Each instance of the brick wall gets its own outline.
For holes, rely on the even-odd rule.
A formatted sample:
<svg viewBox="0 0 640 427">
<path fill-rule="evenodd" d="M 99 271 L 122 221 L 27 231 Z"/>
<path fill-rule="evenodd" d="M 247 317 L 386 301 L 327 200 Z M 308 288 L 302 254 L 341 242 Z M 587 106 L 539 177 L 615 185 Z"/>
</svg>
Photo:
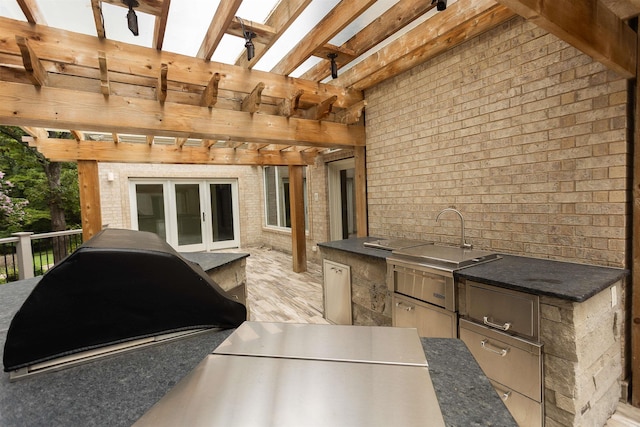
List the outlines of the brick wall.
<svg viewBox="0 0 640 427">
<path fill-rule="evenodd" d="M 627 82 L 597 62 L 532 24 L 517 17 L 497 28 L 368 91 L 366 111 L 369 235 L 419 238 L 457 244 L 460 239 L 460 223 L 456 215 L 444 214 L 437 224 L 434 218 L 442 208 L 453 206 L 465 215 L 468 241 L 477 248 L 497 250 L 502 252 L 620 267 L 624 266 L 628 217 L 625 210 L 628 202 L 629 154 L 627 108 Z"/>
<path fill-rule="evenodd" d="M 131 223 L 129 187 L 130 179 L 137 178 L 213 179 L 218 178 L 238 180 L 238 186 L 240 214 L 240 240 L 242 246 L 252 246 L 261 244 L 261 238 L 263 218 L 261 186 L 256 184 L 261 180 L 261 168 L 245 166 L 178 165 L 156 164 L 140 164 L 100 163 L 99 171 L 102 218 L 103 224 L 113 228 L 131 228 Z M 108 181 L 107 177 L 108 173 L 113 173 L 114 181 Z"/>
</svg>

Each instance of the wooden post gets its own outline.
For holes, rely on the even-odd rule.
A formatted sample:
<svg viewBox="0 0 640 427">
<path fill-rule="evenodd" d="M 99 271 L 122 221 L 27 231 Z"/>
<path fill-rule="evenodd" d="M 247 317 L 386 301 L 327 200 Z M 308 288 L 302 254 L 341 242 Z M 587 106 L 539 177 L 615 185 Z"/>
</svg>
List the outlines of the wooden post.
<svg viewBox="0 0 640 427">
<path fill-rule="evenodd" d="M 303 166 L 289 166 L 289 181 L 290 207 L 292 238 L 292 249 L 293 271 L 298 273 L 307 271 L 306 246 L 305 225 L 304 204 L 303 181 Z"/>
<path fill-rule="evenodd" d="M 365 147 L 362 146 L 354 147 L 355 173 L 354 181 L 355 189 L 356 224 L 357 237 L 364 237 L 368 236 L 368 220 L 367 205 L 366 182 L 366 164 Z"/>
<path fill-rule="evenodd" d="M 626 285 L 631 287 L 630 295 L 632 300 L 631 333 L 631 404 L 636 407 L 640 407 L 640 237 L 640 192 L 640 84 L 636 78 L 634 85 L 635 94 L 633 147 L 632 172 L 633 170 L 632 207 L 631 252 L 632 257 L 630 282 Z M 638 32 L 638 46 L 640 50 L 640 32 Z M 637 62 L 637 76 L 640 66 Z"/>
<path fill-rule="evenodd" d="M 102 229 L 101 209 L 99 184 L 98 167 L 97 161 L 81 160 L 78 163 L 79 189 L 83 235 L 83 241 L 87 241 Z"/>
</svg>

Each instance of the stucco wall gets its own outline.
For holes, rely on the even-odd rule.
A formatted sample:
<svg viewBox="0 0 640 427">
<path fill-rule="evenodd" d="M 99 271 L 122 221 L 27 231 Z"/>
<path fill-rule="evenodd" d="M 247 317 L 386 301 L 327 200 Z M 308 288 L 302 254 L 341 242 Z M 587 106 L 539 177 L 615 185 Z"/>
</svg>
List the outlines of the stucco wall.
<svg viewBox="0 0 640 427">
<path fill-rule="evenodd" d="M 366 92 L 367 175 L 370 235 L 415 238 L 458 243 L 460 239 L 460 220 L 448 212 L 436 224 L 435 217 L 442 208 L 453 206 L 465 214 L 467 241 L 477 247 L 510 253 L 620 267 L 624 266 L 627 223 L 629 156 L 627 108 L 627 82 L 599 63 L 529 22 L 517 18 Z"/>
</svg>

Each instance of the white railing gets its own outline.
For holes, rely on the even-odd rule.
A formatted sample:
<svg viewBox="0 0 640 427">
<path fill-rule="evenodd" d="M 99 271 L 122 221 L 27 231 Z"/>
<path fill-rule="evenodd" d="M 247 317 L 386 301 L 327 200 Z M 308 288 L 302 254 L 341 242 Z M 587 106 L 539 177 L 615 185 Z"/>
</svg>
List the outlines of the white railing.
<svg viewBox="0 0 640 427">
<path fill-rule="evenodd" d="M 20 279 L 32 278 L 37 274 L 42 274 L 54 265 L 52 251 L 54 240 L 62 240 L 62 255 L 69 253 L 82 243 L 82 229 L 35 234 L 31 232 L 12 233 L 12 237 L 0 239 L 0 283 Z"/>
</svg>

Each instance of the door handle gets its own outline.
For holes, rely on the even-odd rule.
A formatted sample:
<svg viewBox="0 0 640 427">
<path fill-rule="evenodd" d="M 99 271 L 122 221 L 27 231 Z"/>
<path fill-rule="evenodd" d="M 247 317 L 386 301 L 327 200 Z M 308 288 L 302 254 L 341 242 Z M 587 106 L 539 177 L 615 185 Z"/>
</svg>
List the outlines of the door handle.
<svg viewBox="0 0 640 427">
<path fill-rule="evenodd" d="M 202 222 L 205 222 L 205 214 L 206 213 L 202 212 Z"/>
</svg>

